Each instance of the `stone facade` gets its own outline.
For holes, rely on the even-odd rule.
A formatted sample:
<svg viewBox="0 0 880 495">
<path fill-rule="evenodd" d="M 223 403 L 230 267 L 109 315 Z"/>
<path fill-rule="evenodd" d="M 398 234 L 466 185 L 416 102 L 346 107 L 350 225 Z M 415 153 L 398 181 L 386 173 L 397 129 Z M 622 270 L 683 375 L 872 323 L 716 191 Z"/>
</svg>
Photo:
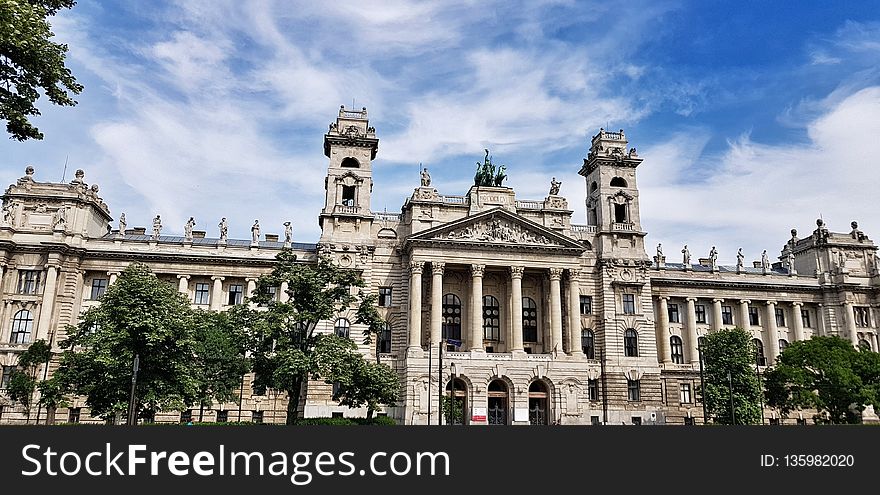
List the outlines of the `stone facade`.
<svg viewBox="0 0 880 495">
<path fill-rule="evenodd" d="M 359 270 L 371 290 L 380 295 L 380 312 L 389 324 L 374 348 L 361 346 L 363 354 L 391 365 L 400 375 L 403 396 L 399 405 L 383 412 L 406 424 L 438 424 L 441 388 L 457 398 L 463 422 L 470 424 L 682 424 L 701 420 L 701 407 L 695 400 L 699 379 L 698 338 L 720 328 L 740 326 L 760 341 L 766 363 L 774 360 L 783 345 L 815 335 L 838 335 L 876 350 L 880 286 L 875 245 L 853 223 L 850 233 L 833 233 L 819 220 L 816 230 L 801 239 L 794 230 L 774 264 L 766 257 L 747 266 L 740 255 L 737 266 L 717 266 L 716 253 L 694 265 L 685 246 L 680 262 L 668 262 L 660 246 L 652 260 L 647 253 L 639 212 L 637 169 L 642 160 L 623 133 L 602 130 L 592 138 L 580 171 L 587 189 L 587 225 L 573 224 L 568 203 L 554 177 L 548 196 L 540 200 L 518 200 L 513 189 L 502 186 L 474 186 L 463 195 L 444 195 L 433 187 L 427 170 L 399 213 L 376 213 L 371 210 L 372 166 L 379 144 L 365 110 L 342 109 L 324 137 L 324 154 L 329 158 L 325 205 L 318 216 L 323 233 L 316 244 L 292 243 L 288 227 L 284 241 L 268 234 L 261 241 L 258 221 L 249 240 L 227 239 L 225 218 L 215 239 L 187 226 L 185 237 L 161 236 L 161 217 L 153 218 L 152 229 L 127 227 L 123 214 L 114 229 L 110 210 L 79 170 L 70 184 L 38 182 L 32 167 L 5 191 L 0 229 L 0 361 L 6 374 L 29 343 L 44 338 L 56 347 L 66 331 L 131 261 L 145 261 L 160 278 L 174 284 L 198 306 L 221 311 L 242 301 L 282 248 L 291 247 L 305 264 L 325 254 L 341 266 Z M 286 396 L 270 392 L 261 397 L 250 394 L 249 376 L 243 380 L 243 403 L 216 405 L 204 419 L 283 422 Z M 309 382 L 303 401 L 305 416 L 363 415 L 365 411 L 342 408 L 331 399 L 331 383 Z M 68 408 L 53 412 L 55 421 L 93 421 L 79 399 Z M 346 327 L 352 336 L 361 334 L 352 312 L 342 312 L 338 320 L 323 322 L 320 332 Z M 0 422 L 24 422 L 25 417 L 0 391 Z M 179 412 L 167 412 L 156 420 L 179 421 Z"/>
</svg>

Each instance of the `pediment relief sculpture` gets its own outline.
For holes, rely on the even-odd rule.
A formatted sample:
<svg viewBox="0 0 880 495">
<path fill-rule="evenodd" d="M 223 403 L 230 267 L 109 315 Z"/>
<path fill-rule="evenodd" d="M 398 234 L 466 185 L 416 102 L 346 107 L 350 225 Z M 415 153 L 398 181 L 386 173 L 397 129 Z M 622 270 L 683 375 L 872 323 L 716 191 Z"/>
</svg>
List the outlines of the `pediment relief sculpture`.
<svg viewBox="0 0 880 495">
<path fill-rule="evenodd" d="M 504 219 L 495 218 L 483 223 L 475 223 L 441 234 L 436 237 L 440 239 L 463 240 L 482 242 L 539 245 L 550 246 L 559 246 L 560 244 L 540 233 L 529 230 L 520 225 Z"/>
</svg>

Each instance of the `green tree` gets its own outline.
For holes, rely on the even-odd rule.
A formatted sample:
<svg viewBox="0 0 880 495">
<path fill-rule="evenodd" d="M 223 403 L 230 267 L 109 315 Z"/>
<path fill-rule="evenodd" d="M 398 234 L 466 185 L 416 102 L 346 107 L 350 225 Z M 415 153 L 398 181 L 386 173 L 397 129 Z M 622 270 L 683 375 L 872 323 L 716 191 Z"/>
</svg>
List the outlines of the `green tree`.
<svg viewBox="0 0 880 495">
<path fill-rule="evenodd" d="M 364 341 L 370 342 L 370 332 L 381 328 L 382 323 L 374 309 L 375 297 L 363 294 L 364 282 L 356 271 L 337 267 L 327 258 L 320 256 L 316 263 L 299 262 L 291 250 L 284 250 L 275 257 L 277 261 L 272 272 L 259 278 L 252 300 L 264 308 L 250 309 L 243 305 L 232 309 L 232 316 L 238 326 L 248 329 L 255 377 L 253 388 L 260 395 L 268 388 L 284 391 L 288 393 L 287 424 L 295 423 L 303 387 L 309 378 L 334 381 L 340 362 L 345 360 L 351 349 L 349 340 L 315 334 L 319 321 L 332 319 L 343 311 L 356 306 L 355 323 L 366 325 Z M 271 291 L 286 283 L 286 300 L 278 300 Z"/>
<path fill-rule="evenodd" d="M 48 362 L 51 356 L 51 347 L 42 339 L 34 342 L 23 352 L 19 355 L 17 367 L 11 376 L 8 386 L 8 395 L 12 401 L 20 403 L 25 409 L 28 422 L 34 393 L 37 388 L 37 373 L 40 365 Z"/>
<path fill-rule="evenodd" d="M 61 390 L 86 397 L 86 403 L 93 415 L 108 419 L 127 410 L 130 396 L 133 359 L 139 357 L 136 392 L 136 413 L 143 418 L 160 410 L 176 410 L 196 402 L 198 395 L 198 382 L 195 372 L 194 314 L 187 299 L 171 285 L 156 278 L 146 265 L 134 262 L 126 268 L 101 298 L 101 305 L 87 310 L 82 316 L 82 322 L 76 327 L 69 327 L 67 339 L 60 344 L 64 350 L 57 374 Z"/>
<path fill-rule="evenodd" d="M 212 405 L 213 401 L 226 402 L 237 400 L 237 393 L 242 375 L 249 370 L 248 362 L 245 356 L 246 346 L 245 336 L 233 323 L 228 314 L 201 310 L 196 310 L 194 335 L 195 341 L 195 378 L 197 382 L 197 400 L 199 407 L 199 422 L 203 420 L 204 409 Z"/>
<path fill-rule="evenodd" d="M 372 418 L 374 411 L 381 405 L 394 406 L 399 399 L 399 380 L 397 375 L 391 368 L 384 364 L 376 363 L 365 360 L 361 354 L 353 350 L 341 369 L 334 373 L 336 382 L 339 383 L 339 390 L 334 399 L 339 400 L 340 404 L 350 408 L 367 407 L 367 418 Z"/>
<path fill-rule="evenodd" d="M 761 409 L 762 393 L 756 370 L 756 351 L 749 333 L 739 328 L 728 329 L 707 334 L 701 347 L 704 361 L 705 401 L 707 413 L 717 424 L 757 424 L 761 422 L 762 413 Z M 733 417 L 731 417 L 731 388 L 733 397 Z"/>
<path fill-rule="evenodd" d="M 855 423 L 861 422 L 861 413 L 867 404 L 872 404 L 880 412 L 880 354 L 867 349 L 855 349 L 849 341 L 836 336 L 816 336 L 808 340 L 793 342 L 781 353 L 776 366 L 765 375 L 768 404 L 779 409 L 786 417 L 791 411 L 801 409 L 816 409 L 820 414 L 815 420 L 834 424 Z"/>
<path fill-rule="evenodd" d="M 61 106 L 71 106 L 77 103 L 72 97 L 83 90 L 65 64 L 66 45 L 53 42 L 51 28 L 48 18 L 62 9 L 73 8 L 75 0 L 0 0 L 0 119 L 7 121 L 6 129 L 11 138 L 21 141 L 29 139 L 43 139 L 43 134 L 30 122 L 29 117 L 41 115 L 35 104 L 42 91 L 51 103 Z"/>
</svg>

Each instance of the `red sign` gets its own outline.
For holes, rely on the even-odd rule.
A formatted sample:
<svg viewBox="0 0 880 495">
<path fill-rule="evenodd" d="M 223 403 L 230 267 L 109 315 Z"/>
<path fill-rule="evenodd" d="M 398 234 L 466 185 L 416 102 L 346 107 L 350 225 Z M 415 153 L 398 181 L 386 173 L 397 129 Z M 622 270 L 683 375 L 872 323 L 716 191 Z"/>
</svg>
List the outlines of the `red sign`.
<svg viewBox="0 0 880 495">
<path fill-rule="evenodd" d="M 476 415 L 472 416 L 472 422 L 485 422 L 487 419 L 485 415 Z"/>
</svg>

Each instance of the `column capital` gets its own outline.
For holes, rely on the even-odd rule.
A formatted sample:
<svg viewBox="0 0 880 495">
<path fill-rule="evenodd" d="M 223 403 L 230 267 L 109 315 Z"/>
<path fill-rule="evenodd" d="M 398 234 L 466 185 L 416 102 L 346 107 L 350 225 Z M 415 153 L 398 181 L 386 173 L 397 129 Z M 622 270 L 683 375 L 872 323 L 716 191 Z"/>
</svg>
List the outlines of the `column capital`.
<svg viewBox="0 0 880 495">
<path fill-rule="evenodd" d="M 481 264 L 472 264 L 471 267 L 471 273 L 472 277 L 482 277 L 484 274 L 485 269 L 485 265 Z"/>
<path fill-rule="evenodd" d="M 259 277 L 246 277 L 244 278 L 245 282 L 255 282 L 259 280 Z"/>
<path fill-rule="evenodd" d="M 747 304 L 745 305 L 751 304 L 751 300 L 747 299 L 742 299 L 738 302 L 741 304 Z"/>
<path fill-rule="evenodd" d="M 214 281 L 218 281 L 216 280 L 222 281 L 226 278 L 223 276 L 211 276 L 211 280 Z"/>
<path fill-rule="evenodd" d="M 549 271 L 550 279 L 553 280 L 560 280 L 563 272 L 563 268 L 550 268 Z"/>
<path fill-rule="evenodd" d="M 410 273 L 413 274 L 417 274 L 421 275 L 423 271 L 424 265 L 425 262 L 420 260 L 411 260 L 409 265 Z"/>
<path fill-rule="evenodd" d="M 714 303 L 722 303 L 726 301 L 722 298 L 713 298 L 712 301 Z"/>
<path fill-rule="evenodd" d="M 791 302 L 792 306 L 803 306 L 804 303 L 799 301 Z"/>
<path fill-rule="evenodd" d="M 570 268 L 568 269 L 570 278 L 575 279 L 579 277 L 581 270 L 580 268 Z"/>
<path fill-rule="evenodd" d="M 670 298 L 670 296 L 664 295 L 660 295 L 659 297 L 658 295 L 658 300 L 661 301 L 668 301 Z"/>
<path fill-rule="evenodd" d="M 179 279 L 188 279 L 192 276 L 188 275 L 177 275 L 176 277 Z"/>
<path fill-rule="evenodd" d="M 121 271 L 116 270 L 112 270 L 107 272 L 108 276 L 111 275 L 115 275 L 117 276 L 121 275 Z"/>
<path fill-rule="evenodd" d="M 776 305 L 777 303 L 777 301 L 773 300 L 769 300 L 765 302 L 765 305 L 769 306 L 772 305 Z"/>
<path fill-rule="evenodd" d="M 445 270 L 445 262 L 436 262 L 432 261 L 431 263 L 432 267 L 432 273 L 435 275 L 443 275 Z"/>
<path fill-rule="evenodd" d="M 694 297 L 687 297 L 685 298 L 687 302 L 696 302 L 698 298 Z"/>
<path fill-rule="evenodd" d="M 520 279 L 523 277 L 524 271 L 524 267 L 522 266 L 511 266 L 509 267 L 511 278 L 516 279 Z"/>
</svg>

